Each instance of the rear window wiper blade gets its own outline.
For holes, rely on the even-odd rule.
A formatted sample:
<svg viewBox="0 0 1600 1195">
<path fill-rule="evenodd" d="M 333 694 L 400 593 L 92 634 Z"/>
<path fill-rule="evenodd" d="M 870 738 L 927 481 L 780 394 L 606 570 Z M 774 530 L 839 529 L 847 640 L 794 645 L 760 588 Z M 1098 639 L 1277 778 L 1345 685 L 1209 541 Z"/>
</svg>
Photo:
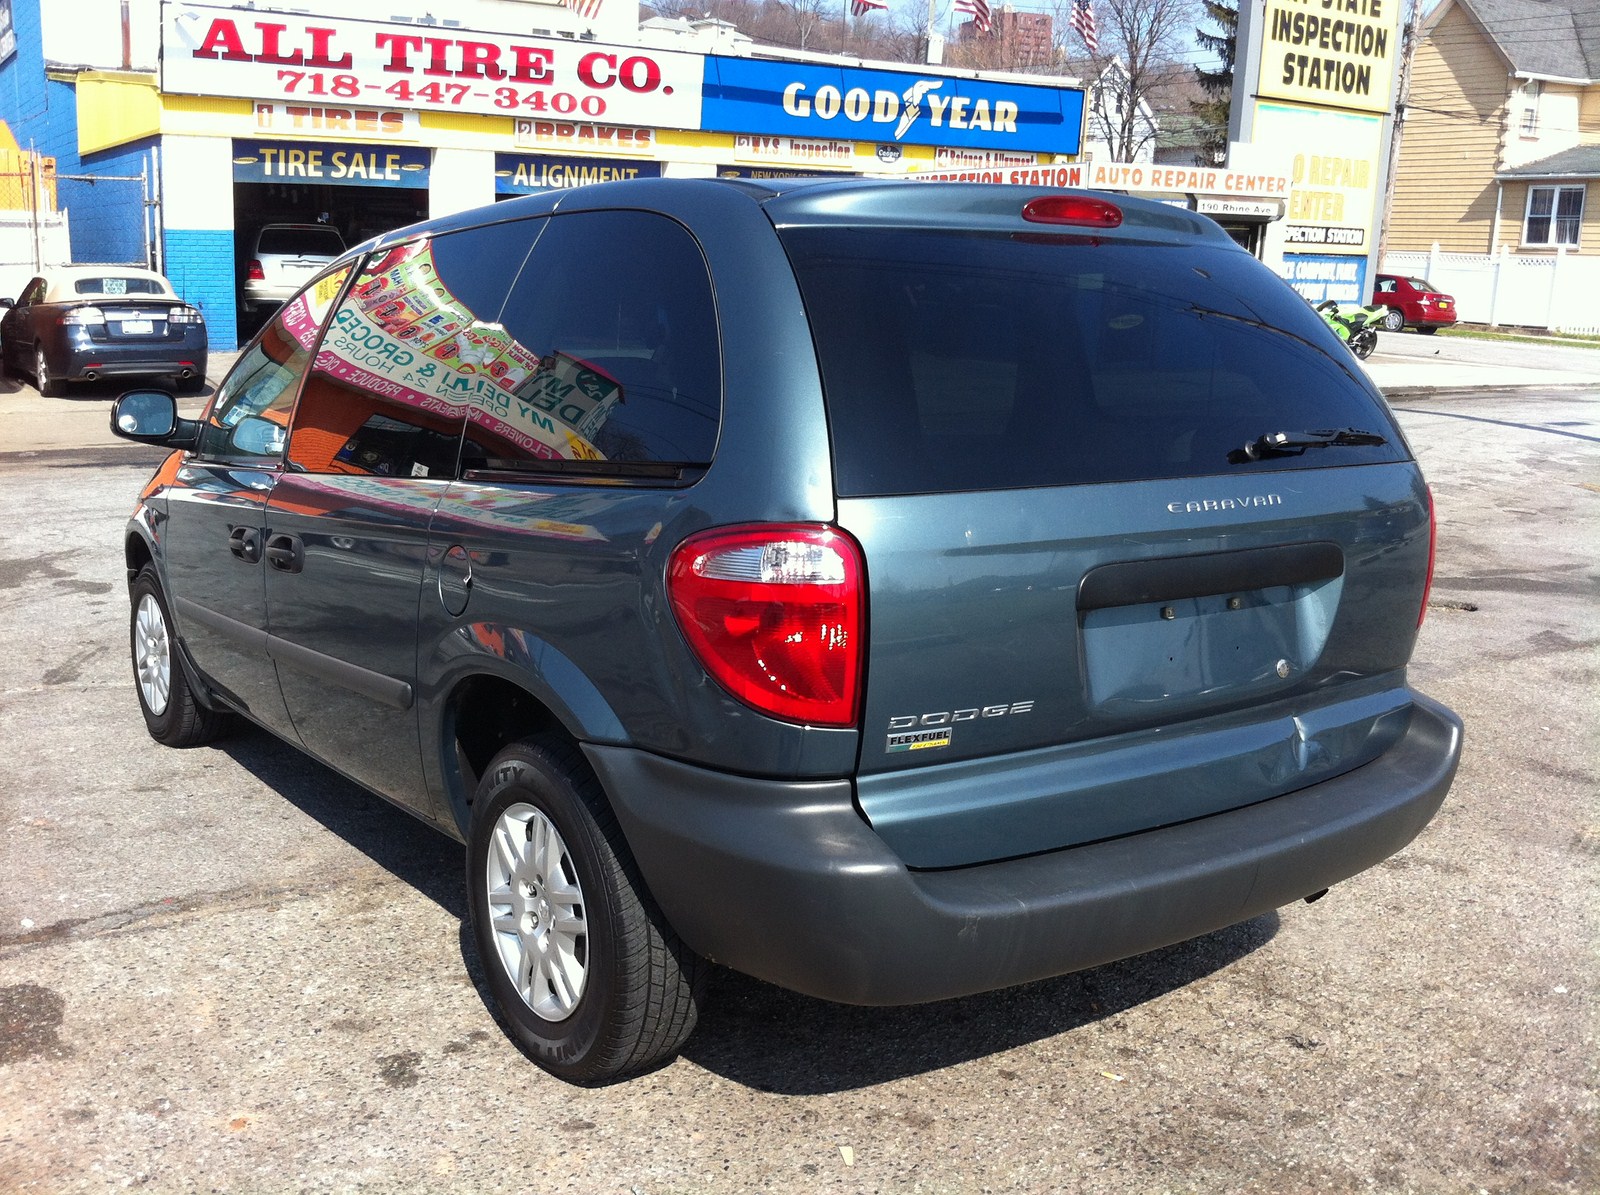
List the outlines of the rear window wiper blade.
<svg viewBox="0 0 1600 1195">
<path fill-rule="evenodd" d="M 1227 460 L 1236 464 L 1275 457 L 1302 455 L 1308 448 L 1378 445 L 1387 444 L 1387 439 L 1380 434 L 1353 428 L 1266 433 L 1241 448 L 1230 451 Z"/>
</svg>

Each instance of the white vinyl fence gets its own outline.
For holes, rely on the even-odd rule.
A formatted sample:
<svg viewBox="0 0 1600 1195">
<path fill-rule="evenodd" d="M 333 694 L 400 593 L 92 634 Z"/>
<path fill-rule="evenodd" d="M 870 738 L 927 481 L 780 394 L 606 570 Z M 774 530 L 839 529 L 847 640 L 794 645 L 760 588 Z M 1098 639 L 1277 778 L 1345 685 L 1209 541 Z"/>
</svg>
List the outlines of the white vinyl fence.
<svg viewBox="0 0 1600 1195">
<path fill-rule="evenodd" d="M 1526 256 L 1508 253 L 1488 254 L 1442 253 L 1436 243 L 1430 253 L 1388 253 L 1382 258 L 1382 272 L 1422 277 L 1457 300 L 1458 318 L 1464 322 L 1546 328 L 1559 332 L 1600 335 L 1600 258 L 1572 255 L 1562 248 L 1552 255 Z"/>
</svg>

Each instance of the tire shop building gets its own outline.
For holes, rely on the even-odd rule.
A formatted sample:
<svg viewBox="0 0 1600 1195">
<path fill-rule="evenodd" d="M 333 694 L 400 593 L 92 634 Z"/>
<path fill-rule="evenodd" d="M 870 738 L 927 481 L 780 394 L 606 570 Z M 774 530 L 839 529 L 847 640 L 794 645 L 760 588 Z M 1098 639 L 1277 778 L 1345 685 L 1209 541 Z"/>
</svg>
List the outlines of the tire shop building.
<svg viewBox="0 0 1600 1195">
<path fill-rule="evenodd" d="M 316 6 L 318 13 L 155 0 L 0 0 L 11 16 L 16 48 L 0 65 L 0 115 L 24 149 L 53 160 L 75 261 L 143 261 L 166 273 L 182 296 L 205 310 L 214 348 L 231 349 L 254 330 L 241 322 L 240 289 L 256 233 L 269 222 L 332 225 L 348 246 L 393 227 L 539 189 L 635 177 L 958 174 L 1036 185 L 1079 184 L 1085 93 L 1073 80 L 986 74 L 758 48 L 717 22 L 638 24 L 629 0 L 573 0 L 572 7 L 540 0 L 456 0 L 438 21 L 415 0 Z"/>
</svg>

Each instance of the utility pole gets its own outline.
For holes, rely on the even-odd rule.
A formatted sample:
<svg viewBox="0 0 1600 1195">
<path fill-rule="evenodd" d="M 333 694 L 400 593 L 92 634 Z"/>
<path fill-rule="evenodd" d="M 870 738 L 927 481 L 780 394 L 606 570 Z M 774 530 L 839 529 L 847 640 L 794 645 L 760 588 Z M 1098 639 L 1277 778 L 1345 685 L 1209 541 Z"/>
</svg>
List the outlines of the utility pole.
<svg viewBox="0 0 1600 1195">
<path fill-rule="evenodd" d="M 1386 251 L 1391 219 L 1391 211 L 1403 131 L 1407 115 L 1413 62 L 1419 40 L 1423 6 L 1421 0 L 1411 0 L 1410 15 L 1405 25 L 1404 42 L 1390 142 L 1381 212 L 1381 220 L 1377 256 L 1373 265 L 1380 270 L 1383 256 Z"/>
</svg>

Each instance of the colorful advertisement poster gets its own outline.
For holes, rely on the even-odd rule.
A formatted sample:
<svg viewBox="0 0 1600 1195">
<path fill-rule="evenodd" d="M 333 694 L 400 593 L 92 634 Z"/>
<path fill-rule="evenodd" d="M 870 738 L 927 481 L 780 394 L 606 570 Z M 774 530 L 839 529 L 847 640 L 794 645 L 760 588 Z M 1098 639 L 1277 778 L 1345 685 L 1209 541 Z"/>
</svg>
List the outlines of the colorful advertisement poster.
<svg viewBox="0 0 1600 1195">
<path fill-rule="evenodd" d="M 1080 151 L 1085 97 L 1082 89 L 781 61 L 710 56 L 705 58 L 702 127 L 707 130 L 795 137 L 819 141 L 841 140 L 1036 151 L 1072 155 Z"/>
</svg>

